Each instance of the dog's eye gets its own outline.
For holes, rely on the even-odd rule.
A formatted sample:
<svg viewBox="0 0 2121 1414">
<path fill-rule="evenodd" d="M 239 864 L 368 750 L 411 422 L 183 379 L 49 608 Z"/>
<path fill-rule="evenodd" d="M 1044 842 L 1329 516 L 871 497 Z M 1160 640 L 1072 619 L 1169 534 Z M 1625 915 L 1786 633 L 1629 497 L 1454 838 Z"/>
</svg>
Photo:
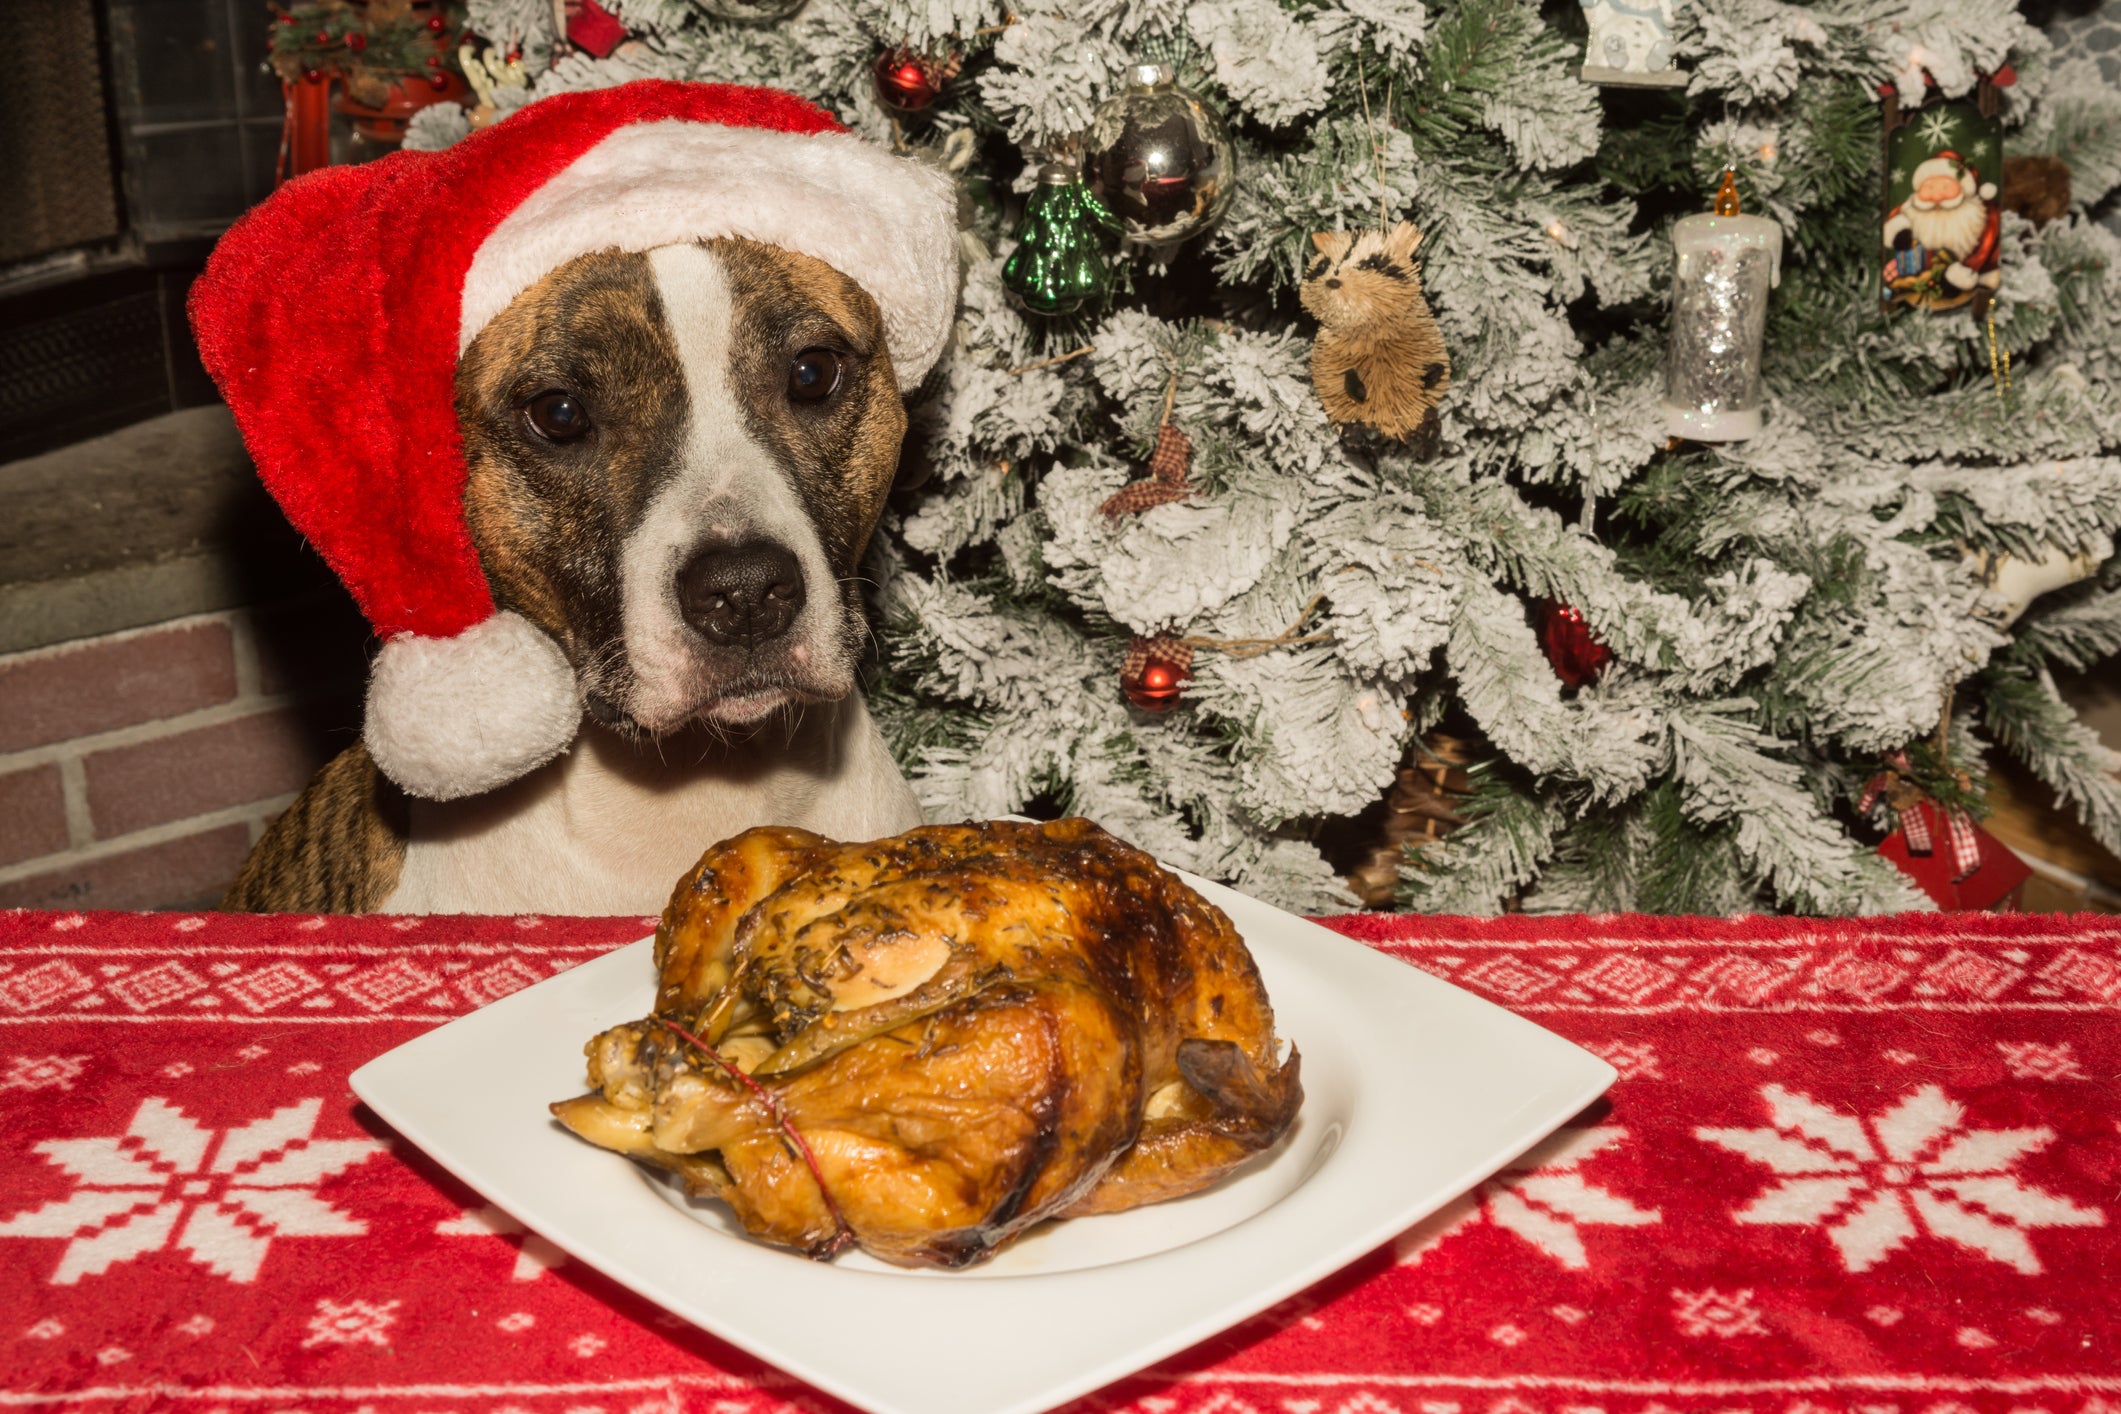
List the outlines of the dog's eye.
<svg viewBox="0 0 2121 1414">
<path fill-rule="evenodd" d="M 543 393 L 532 399 L 525 407 L 525 416 L 534 432 L 549 441 L 562 442 L 577 439 L 590 430 L 591 422 L 585 407 L 575 395 L 560 389 Z"/>
<path fill-rule="evenodd" d="M 790 365 L 787 388 L 789 399 L 801 403 L 817 403 L 827 398 L 839 387 L 843 372 L 843 361 L 840 355 L 826 348 L 809 348 L 797 354 Z"/>
</svg>

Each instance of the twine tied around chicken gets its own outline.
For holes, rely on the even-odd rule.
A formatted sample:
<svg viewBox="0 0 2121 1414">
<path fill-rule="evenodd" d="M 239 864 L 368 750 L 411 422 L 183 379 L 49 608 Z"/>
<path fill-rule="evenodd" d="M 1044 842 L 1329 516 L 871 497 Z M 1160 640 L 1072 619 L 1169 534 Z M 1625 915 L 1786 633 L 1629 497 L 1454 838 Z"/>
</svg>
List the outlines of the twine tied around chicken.
<svg viewBox="0 0 2121 1414">
<path fill-rule="evenodd" d="M 1894 813 L 1910 855 L 1926 857 L 1934 854 L 1935 842 L 1931 824 L 1931 809 L 1942 819 L 1953 866 L 1952 882 L 1960 882 L 1975 872 L 1981 863 L 1978 832 L 1971 816 L 1964 808 L 1936 801 L 1909 777 L 1912 767 L 1904 752 L 1895 752 L 1886 757 L 1887 768 L 1874 775 L 1866 785 L 1857 806 L 1860 814 L 1868 815 L 1882 797 Z"/>
<path fill-rule="evenodd" d="M 855 1234 L 826 1182 L 820 1165 L 809 1143 L 787 1115 L 778 1098 L 753 1078 L 735 1066 L 699 1037 L 667 1017 L 658 1017 L 659 1024 L 687 1044 L 692 1050 L 742 1087 L 761 1105 L 786 1144 L 808 1169 L 835 1228 L 834 1235 L 822 1250 L 821 1260 L 829 1260 L 855 1242 Z"/>
</svg>

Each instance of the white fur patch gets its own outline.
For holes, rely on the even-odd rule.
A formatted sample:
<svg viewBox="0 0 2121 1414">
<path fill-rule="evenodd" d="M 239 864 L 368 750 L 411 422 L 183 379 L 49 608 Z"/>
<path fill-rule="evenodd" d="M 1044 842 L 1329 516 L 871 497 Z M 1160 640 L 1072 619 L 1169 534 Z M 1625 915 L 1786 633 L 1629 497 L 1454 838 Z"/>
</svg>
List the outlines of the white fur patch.
<svg viewBox="0 0 2121 1414">
<path fill-rule="evenodd" d="M 835 576 L 809 515 L 783 467 L 746 430 L 744 411 L 726 377 L 732 356 L 732 294 L 716 255 L 695 244 L 656 249 L 648 256 L 686 385 L 689 423 L 679 472 L 654 496 L 621 552 L 622 613 L 628 658 L 639 686 L 628 709 L 651 730 L 668 730 L 682 724 L 719 685 L 703 680 L 698 636 L 684 622 L 675 593 L 678 569 L 705 544 L 763 538 L 782 544 L 795 554 L 804 578 L 805 606 L 781 642 L 788 659 L 778 676 L 813 696 L 837 698 L 853 687 L 852 667 L 839 649 L 844 615 Z"/>
<path fill-rule="evenodd" d="M 807 135 L 668 120 L 622 127 L 551 179 L 502 222 L 480 247 L 466 275 L 460 309 L 459 351 L 521 292 L 571 258 L 605 249 L 637 252 L 724 236 L 741 237 L 815 257 L 854 279 L 880 304 L 899 387 L 917 386 L 946 346 L 954 320 L 959 276 L 955 195 L 950 179 L 847 133 Z"/>
<path fill-rule="evenodd" d="M 486 796 L 443 803 L 415 802 L 410 841 L 398 885 L 380 911 L 398 913 L 654 914 L 664 908 L 674 884 L 708 845 L 757 825 L 792 825 L 840 839 L 869 840 L 922 824 L 919 808 L 858 695 L 808 709 L 791 733 L 772 732 L 702 754 L 699 743 L 629 743 L 592 724 L 565 756 Z"/>
<path fill-rule="evenodd" d="M 559 755 L 575 737 L 582 711 L 573 671 L 560 647 L 525 618 L 502 611 L 450 639 L 402 635 L 386 641 L 374 664 L 368 686 L 363 735 L 370 754 L 382 772 L 412 796 L 447 801 L 484 792 L 514 780 Z"/>
</svg>

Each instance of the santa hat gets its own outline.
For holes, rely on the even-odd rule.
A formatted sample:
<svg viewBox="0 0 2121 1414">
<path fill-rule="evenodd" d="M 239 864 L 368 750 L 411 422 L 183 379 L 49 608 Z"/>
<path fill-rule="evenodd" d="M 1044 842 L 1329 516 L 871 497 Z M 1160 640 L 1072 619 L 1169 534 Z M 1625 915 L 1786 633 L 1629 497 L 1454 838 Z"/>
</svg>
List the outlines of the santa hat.
<svg viewBox="0 0 2121 1414">
<path fill-rule="evenodd" d="M 441 153 L 402 152 L 365 165 L 326 168 L 285 185 L 226 233 L 194 288 L 190 310 L 202 357 L 228 402 L 264 482 L 297 529 L 326 557 L 385 642 L 371 675 L 363 736 L 380 769 L 410 793 L 440 800 L 475 794 L 512 780 L 564 751 L 578 729 L 582 707 L 572 671 L 560 647 L 523 617 L 496 610 L 461 509 L 467 471 L 454 412 L 454 371 L 461 352 L 518 294 L 570 259 L 599 250 L 641 251 L 714 237 L 744 237 L 815 257 L 854 279 L 878 302 L 900 387 L 916 386 L 943 351 L 954 317 L 958 276 L 954 195 L 947 177 L 858 139 L 812 103 L 773 90 L 652 80 L 543 99 Z"/>
</svg>

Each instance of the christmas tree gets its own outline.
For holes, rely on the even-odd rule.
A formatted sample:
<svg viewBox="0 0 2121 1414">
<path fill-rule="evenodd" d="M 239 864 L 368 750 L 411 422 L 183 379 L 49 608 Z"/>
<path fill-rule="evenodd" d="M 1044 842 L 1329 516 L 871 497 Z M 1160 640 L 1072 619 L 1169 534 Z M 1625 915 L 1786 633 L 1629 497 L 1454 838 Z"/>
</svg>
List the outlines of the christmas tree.
<svg viewBox="0 0 2121 1414">
<path fill-rule="evenodd" d="M 1399 900 L 1419 909 L 1889 910 L 1924 902 L 1872 848 L 1889 816 L 1858 813 L 1865 784 L 1891 759 L 1943 804 L 1977 804 L 1988 755 L 2008 751 L 2121 851 L 2116 762 L 2056 693 L 2053 666 L 2085 667 L 2121 649 L 2121 240 L 2091 217 L 2121 182 L 2121 101 L 2088 65 L 2050 63 L 2044 38 L 2002 0 L 1688 0 L 1648 60 L 1574 4 L 1495 0 L 1138 0 L 1094 7 L 1051 0 L 813 0 L 785 16 L 768 0 L 602 0 L 632 38 L 599 58 L 559 41 L 550 0 L 471 0 L 470 25 L 530 76 L 491 105 L 649 75 L 772 85 L 816 98 L 860 132 L 958 172 L 968 195 L 964 300 L 955 348 L 915 405 L 907 457 L 928 476 L 896 499 L 874 553 L 883 646 L 869 694 L 932 819 L 1078 811 L 1171 861 L 1301 910 L 1351 906 L 1323 840 L 1379 801 L 1421 736 L 1442 725 L 1476 742 L 1461 827 L 1402 864 Z M 1161 62 L 1228 132 L 1199 134 L 1227 205 L 1202 235 L 1113 246 L 1110 296 L 1060 316 L 1027 311 L 1002 279 L 1042 167 L 1140 163 L 1108 121 L 1140 62 Z M 1745 441 L 1675 441 L 1663 408 L 1677 219 L 1706 211 L 1727 168 L 1744 210 L 1780 227 L 1781 281 L 1766 303 L 1764 422 Z M 1881 265 L 1911 258 L 1880 231 L 1893 194 L 1929 179 L 1888 160 L 1884 123 L 1980 109 L 2010 151 L 2066 164 L 2068 197 L 1993 224 L 2000 285 L 1971 258 L 1909 267 L 1954 309 L 1882 305 Z M 1315 331 L 1298 288 L 1334 258 L 1316 237 L 1372 235 L 1373 261 L 1402 221 L 1419 230 L 1417 299 L 1448 354 L 1406 388 L 1434 408 L 1411 435 L 1330 422 L 1310 373 Z M 2062 565 L 2079 581 L 2019 604 L 1998 569 Z M 880 57 L 926 56 L 937 91 L 879 81 Z M 413 146 L 452 142 L 468 121 L 451 106 L 416 119 Z M 1999 152 L 1954 156 L 1957 172 L 1994 203 Z M 1633 66 L 1643 87 L 1601 86 L 1581 71 L 1588 37 L 1594 74 Z M 1351 398 L 1370 393 L 1355 364 L 1336 376 Z"/>
</svg>

